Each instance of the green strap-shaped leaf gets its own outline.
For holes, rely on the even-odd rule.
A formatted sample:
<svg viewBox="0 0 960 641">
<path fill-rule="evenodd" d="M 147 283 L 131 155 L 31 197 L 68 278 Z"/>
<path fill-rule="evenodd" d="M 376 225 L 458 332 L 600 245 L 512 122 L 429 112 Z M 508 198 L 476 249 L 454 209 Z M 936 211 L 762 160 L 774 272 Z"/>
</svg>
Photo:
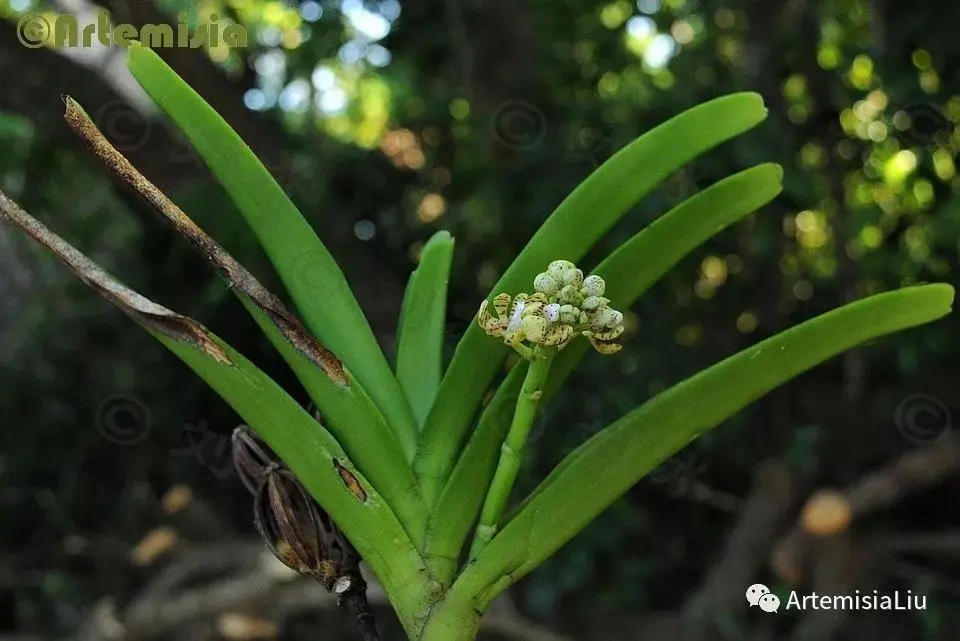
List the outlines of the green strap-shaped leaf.
<svg viewBox="0 0 960 641">
<path fill-rule="evenodd" d="M 233 363 L 226 367 L 201 350 L 151 329 L 152 334 L 204 379 L 283 460 L 346 535 L 382 583 L 405 628 L 414 629 L 416 619 L 424 610 L 429 598 L 419 554 L 397 518 L 369 481 L 361 476 L 332 436 L 265 374 L 218 338 L 208 334 Z M 334 460 L 352 472 L 365 494 L 363 501 L 351 491 L 340 474 Z"/>
<path fill-rule="evenodd" d="M 530 291 L 534 277 L 556 258 L 577 262 L 622 216 L 670 175 L 698 156 L 760 123 L 767 112 L 758 93 L 740 93 L 716 99 L 693 108 L 646 133 L 611 157 L 568 196 L 540 228 L 495 286 L 492 293 Z M 444 402 L 434 403 L 425 425 L 415 465 L 428 505 L 433 505 L 444 485 L 481 401 L 507 351 L 505 347 L 492 342 L 474 322 L 460 341 L 442 382 L 438 397 Z"/>
<path fill-rule="evenodd" d="M 424 543 L 427 513 L 415 476 L 399 445 L 384 423 L 382 416 L 362 388 L 356 383 L 348 369 L 344 373 L 348 384 L 344 386 L 337 385 L 280 332 L 276 323 L 257 302 L 234 289 L 241 301 L 273 345 L 292 369 L 310 396 L 322 411 L 338 441 L 354 460 L 363 461 L 362 471 L 391 507 L 418 548 Z"/>
<path fill-rule="evenodd" d="M 455 575 L 463 546 L 479 514 L 494 475 L 502 446 L 506 437 L 528 367 L 528 362 L 522 359 L 510 372 L 482 412 L 480 421 L 462 453 L 431 516 L 424 557 L 428 565 L 443 585 L 448 585 Z"/>
<path fill-rule="evenodd" d="M 720 181 L 686 200 L 642 230 L 615 251 L 592 272 L 602 276 L 607 282 L 606 294 L 616 308 L 627 309 L 661 277 L 693 250 L 711 237 L 771 201 L 781 190 L 782 169 L 776 164 L 764 164 L 746 170 Z M 449 558 L 457 558 L 490 483 L 500 448 L 511 420 L 513 406 L 522 384 L 524 367 L 518 367 L 508 375 L 482 413 L 477 427 L 460 456 L 432 516 L 427 554 L 428 563 L 436 562 L 440 573 L 448 576 Z M 589 348 L 587 341 L 579 339 L 558 354 L 553 363 L 545 395 L 551 397 Z"/>
<path fill-rule="evenodd" d="M 186 213 L 142 175 L 102 134 L 80 106 L 70 98 L 66 98 L 66 121 L 110 168 L 157 209 L 168 221 L 224 278 L 293 370 L 323 414 L 324 420 L 358 468 L 381 492 L 418 546 L 423 542 L 426 524 L 426 512 L 413 471 L 394 433 L 388 428 L 380 411 L 338 358 L 316 340 L 293 314 L 248 271 L 189 218 Z"/>
<path fill-rule="evenodd" d="M 130 47 L 128 65 L 133 75 L 158 105 L 179 127 L 221 183 L 253 230 L 311 331 L 341 358 L 368 392 L 398 437 L 410 461 L 416 447 L 416 426 L 408 404 L 342 272 L 314 231 L 260 161 L 230 126 L 191 88 L 149 48 Z"/>
<path fill-rule="evenodd" d="M 448 280 L 455 241 L 447 231 L 440 231 L 433 235 L 422 249 L 419 266 L 412 272 L 405 293 L 398 327 L 397 348 L 397 377 L 411 407 L 418 424 L 422 425 L 436 396 L 441 381 Z"/>
<path fill-rule="evenodd" d="M 729 176 L 689 198 L 639 232 L 604 259 L 591 273 L 601 276 L 607 284 L 605 294 L 615 308 L 627 309 L 665 274 L 699 246 L 720 232 L 772 201 L 782 190 L 783 169 L 776 163 L 765 163 Z M 587 341 L 576 341 L 558 355 L 551 370 L 547 391 L 548 395 L 556 391 L 569 374 L 590 348 Z M 637 339 L 643 341 L 642 333 Z"/>
<path fill-rule="evenodd" d="M 537 489 L 478 558 L 458 579 L 452 590 L 459 594 L 482 594 L 476 604 L 483 609 L 497 595 L 556 551 L 641 478 L 689 443 L 774 388 L 839 353 L 877 337 L 932 321 L 949 313 L 955 295 L 952 286 L 935 283 L 876 295 L 844 306 L 803 323 L 740 352 L 665 391 L 600 432 L 572 453 Z"/>
<path fill-rule="evenodd" d="M 420 555 L 391 508 L 355 466 L 333 436 L 272 380 L 240 354 L 193 319 L 177 314 L 147 299 L 123 285 L 81 253 L 28 214 L 0 191 L 0 219 L 14 224 L 51 252 L 96 291 L 146 329 L 204 379 L 285 462 L 318 502 L 344 532 L 382 582 L 404 625 L 412 634 L 428 606 L 430 595 Z"/>
</svg>

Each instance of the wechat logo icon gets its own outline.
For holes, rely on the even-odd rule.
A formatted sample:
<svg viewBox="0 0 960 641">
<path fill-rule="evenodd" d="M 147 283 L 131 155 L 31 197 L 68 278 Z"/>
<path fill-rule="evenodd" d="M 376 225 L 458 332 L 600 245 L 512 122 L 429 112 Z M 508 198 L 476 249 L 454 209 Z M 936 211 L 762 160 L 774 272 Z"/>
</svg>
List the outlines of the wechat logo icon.
<svg viewBox="0 0 960 641">
<path fill-rule="evenodd" d="M 768 587 L 762 584 L 755 584 L 746 589 L 746 598 L 750 607 L 757 606 L 763 611 L 767 613 L 773 613 L 777 612 L 780 606 L 780 601 L 778 597 L 770 591 Z"/>
</svg>

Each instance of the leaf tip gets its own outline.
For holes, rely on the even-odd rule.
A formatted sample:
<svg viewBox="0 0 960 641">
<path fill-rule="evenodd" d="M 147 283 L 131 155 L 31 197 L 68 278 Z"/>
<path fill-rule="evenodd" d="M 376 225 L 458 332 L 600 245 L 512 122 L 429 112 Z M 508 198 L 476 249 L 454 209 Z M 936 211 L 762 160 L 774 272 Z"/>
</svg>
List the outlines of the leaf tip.
<svg viewBox="0 0 960 641">
<path fill-rule="evenodd" d="M 783 179 L 784 175 L 784 170 L 781 164 L 775 163 L 769 163 L 768 165 L 770 168 L 772 173 L 776 178 L 777 182 L 782 184 Z"/>
<path fill-rule="evenodd" d="M 955 290 L 953 286 L 945 283 L 937 283 L 927 286 L 935 289 L 944 307 L 945 314 L 951 312 L 952 310 L 955 297 Z"/>
</svg>

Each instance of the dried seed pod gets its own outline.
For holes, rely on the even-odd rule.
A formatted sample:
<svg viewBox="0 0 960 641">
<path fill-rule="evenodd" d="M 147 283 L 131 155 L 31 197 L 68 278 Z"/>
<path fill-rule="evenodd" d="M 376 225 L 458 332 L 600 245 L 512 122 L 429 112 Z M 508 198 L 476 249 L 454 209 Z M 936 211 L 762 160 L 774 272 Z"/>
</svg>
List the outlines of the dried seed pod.
<svg viewBox="0 0 960 641">
<path fill-rule="evenodd" d="M 256 495 L 263 481 L 267 468 L 273 465 L 282 465 L 280 458 L 270 449 L 268 445 L 247 426 L 242 425 L 234 429 L 232 436 L 232 443 L 234 463 L 241 481 L 251 494 Z"/>
<path fill-rule="evenodd" d="M 286 469 L 275 463 L 264 469 L 263 480 L 254 499 L 255 526 L 271 552 L 282 562 L 296 572 L 310 576 L 337 595 L 339 606 L 353 616 L 364 641 L 377 641 L 379 637 L 366 595 L 366 583 L 359 569 L 360 555 L 324 510 L 320 508 L 290 470 Z"/>
<path fill-rule="evenodd" d="M 354 568 L 359 566 L 360 556 L 325 511 L 320 508 L 291 472 L 278 466 L 273 466 L 267 470 L 262 486 L 255 499 L 255 524 L 270 550 L 291 569 L 311 576 L 319 581 L 330 591 L 339 580 L 350 577 Z"/>
</svg>

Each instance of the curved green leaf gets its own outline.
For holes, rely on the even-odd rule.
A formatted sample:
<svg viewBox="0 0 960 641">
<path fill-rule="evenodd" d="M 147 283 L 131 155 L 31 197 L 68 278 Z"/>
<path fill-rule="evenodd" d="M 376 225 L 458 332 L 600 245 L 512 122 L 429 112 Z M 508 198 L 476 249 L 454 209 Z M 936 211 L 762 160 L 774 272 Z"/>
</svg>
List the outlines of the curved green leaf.
<svg viewBox="0 0 960 641">
<path fill-rule="evenodd" d="M 273 345 L 288 364 L 323 414 L 338 441 L 353 460 L 363 462 L 358 467 L 389 504 L 419 550 L 423 543 L 428 516 L 415 476 L 400 446 L 384 423 L 383 417 L 362 388 L 354 380 L 349 370 L 344 370 L 347 385 L 339 385 L 321 370 L 278 329 L 277 322 L 261 305 L 235 288 L 236 294 Z"/>
<path fill-rule="evenodd" d="M 253 230 L 311 331 L 345 362 L 376 403 L 399 439 L 410 461 L 416 447 L 416 429 L 411 411 L 376 339 L 341 270 L 314 231 L 260 161 L 230 126 L 190 87 L 151 50 L 145 47 L 135 46 L 129 49 L 128 65 L 132 74 L 163 111 L 176 123 L 221 183 Z"/>
<path fill-rule="evenodd" d="M 694 195 L 646 227 L 617 249 L 592 272 L 602 276 L 608 284 L 606 294 L 616 307 L 624 309 L 630 306 L 665 273 L 693 250 L 714 235 L 753 212 L 774 198 L 781 190 L 782 169 L 777 164 L 762 164 L 731 176 Z M 504 439 L 511 419 L 513 406 L 522 384 L 524 368 L 518 367 L 508 375 L 482 413 L 477 427 L 460 456 L 434 511 L 428 539 L 427 560 L 449 569 L 449 559 L 457 557 L 482 502 L 493 475 L 500 446 Z M 551 397 L 589 348 L 586 341 L 577 340 L 558 354 L 553 363 L 545 395 Z"/>
<path fill-rule="evenodd" d="M 226 354 L 233 365 L 225 366 L 201 350 L 151 329 L 151 333 L 208 383 L 267 443 L 286 463 L 312 495 L 343 531 L 382 583 L 405 628 L 414 630 L 414 620 L 424 611 L 429 599 L 429 591 L 417 549 L 386 502 L 356 468 L 331 434 L 260 370 L 212 334 L 207 334 Z M 334 460 L 352 472 L 366 494 L 362 501 L 348 488 L 334 464 Z"/>
<path fill-rule="evenodd" d="M 637 481 L 696 438 L 779 385 L 835 355 L 871 339 L 935 320 L 949 313 L 954 297 L 954 288 L 944 284 L 932 284 L 876 295 L 844 306 L 803 323 L 740 352 L 678 384 L 623 417 L 576 449 L 536 490 L 472 565 L 461 575 L 453 589 L 465 594 L 482 594 L 481 607 L 560 548 Z"/>
<path fill-rule="evenodd" d="M 422 425 L 436 396 L 442 375 L 445 318 L 446 312 L 447 289 L 454 246 L 454 240 L 447 231 L 440 231 L 433 235 L 422 249 L 419 266 L 412 272 L 405 293 L 398 327 L 397 346 L 397 377 L 412 409 L 418 425 Z"/>
<path fill-rule="evenodd" d="M 579 260 L 622 216 L 670 175 L 698 156 L 760 123 L 767 113 L 760 96 L 754 93 L 740 93 L 719 98 L 690 109 L 646 133 L 611 157 L 570 194 L 544 223 L 494 287 L 492 293 L 527 291 L 535 276 L 554 259 Z M 433 505 L 444 485 L 481 401 L 507 351 L 506 347 L 491 342 L 475 323 L 471 325 L 458 345 L 450 365 L 442 381 L 437 403 L 431 408 L 417 455 L 415 467 L 429 505 Z"/>
<path fill-rule="evenodd" d="M 178 233 L 186 239 L 224 278 L 295 373 L 323 414 L 324 418 L 350 457 L 383 494 L 417 544 L 422 544 L 426 525 L 426 512 L 413 471 L 395 435 L 386 424 L 380 411 L 335 355 L 318 342 L 292 313 L 248 271 L 189 218 L 187 214 L 147 179 L 106 139 L 79 105 L 67 97 L 65 118 L 72 129 L 86 141 L 100 158 L 128 184 L 158 209 Z"/>
<path fill-rule="evenodd" d="M 429 590 L 419 554 L 390 507 L 354 465 L 333 436 L 272 380 L 235 350 L 194 320 L 175 313 L 147 299 L 120 283 L 81 253 L 28 214 L 0 191 L 0 219 L 12 222 L 50 251 L 96 291 L 146 329 L 204 379 L 283 460 L 343 531 L 380 579 L 405 626 L 412 631 L 428 606 Z M 349 470 L 362 490 L 363 496 L 341 477 L 340 469 Z"/>
<path fill-rule="evenodd" d="M 607 284 L 604 296 L 610 299 L 614 308 L 627 309 L 665 274 L 699 246 L 726 228 L 748 216 L 774 199 L 782 190 L 783 170 L 777 163 L 764 163 L 745 170 L 721 180 L 689 198 L 639 232 L 609 255 L 590 273 L 601 276 Z M 546 394 L 552 395 L 590 348 L 586 341 L 576 341 L 559 354 L 552 368 Z"/>
</svg>

